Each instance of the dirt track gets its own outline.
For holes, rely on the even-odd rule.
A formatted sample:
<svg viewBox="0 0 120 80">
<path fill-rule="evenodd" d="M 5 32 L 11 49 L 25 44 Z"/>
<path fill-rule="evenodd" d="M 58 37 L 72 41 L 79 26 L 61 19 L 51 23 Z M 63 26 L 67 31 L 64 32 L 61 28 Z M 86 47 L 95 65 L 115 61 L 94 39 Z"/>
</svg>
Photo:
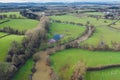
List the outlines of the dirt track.
<svg viewBox="0 0 120 80">
<path fill-rule="evenodd" d="M 37 62 L 35 67 L 37 70 L 33 77 L 33 80 L 51 80 L 50 76 L 51 70 L 49 66 L 47 64 L 47 60 L 48 54 L 45 52 L 40 52 L 40 60 Z"/>
</svg>

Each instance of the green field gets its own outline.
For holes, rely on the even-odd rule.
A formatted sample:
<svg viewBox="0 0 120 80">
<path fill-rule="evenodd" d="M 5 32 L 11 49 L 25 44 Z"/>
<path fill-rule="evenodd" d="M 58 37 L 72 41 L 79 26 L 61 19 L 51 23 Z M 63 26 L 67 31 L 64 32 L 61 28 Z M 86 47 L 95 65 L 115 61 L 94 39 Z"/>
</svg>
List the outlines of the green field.
<svg viewBox="0 0 120 80">
<path fill-rule="evenodd" d="M 88 17 L 87 16 L 77 17 L 76 16 L 71 14 L 71 16 L 69 13 L 69 15 L 55 16 L 51 16 L 50 18 L 54 20 L 58 20 L 72 22 L 79 23 L 86 24 L 87 21 L 91 22 L 89 23 L 95 26 L 100 26 L 107 25 L 111 23 L 113 23 L 111 22 L 115 20 L 101 19 L 97 20 L 96 18 Z M 104 22 L 105 20 L 106 22 L 107 23 Z"/>
<path fill-rule="evenodd" d="M 68 42 L 69 39 L 75 39 L 79 36 L 85 31 L 85 27 L 83 26 L 79 26 L 67 24 L 53 23 L 51 23 L 50 26 L 50 31 L 51 35 L 50 33 L 51 37 L 52 37 L 57 34 L 61 34 L 65 36 L 64 37 L 62 40 L 64 42 Z"/>
<path fill-rule="evenodd" d="M 40 21 L 29 19 L 10 19 L 10 21 L 2 24 L 0 24 L 0 28 L 7 27 L 12 27 L 10 28 L 21 30 L 19 31 L 31 29 L 35 27 L 36 27 L 39 22 Z"/>
<path fill-rule="evenodd" d="M 29 80 L 29 75 L 32 73 L 31 70 L 33 67 L 34 62 L 33 62 L 32 58 L 28 60 L 27 60 L 25 64 L 20 68 L 14 76 L 12 80 Z"/>
<path fill-rule="evenodd" d="M 106 27 L 97 27 L 95 33 L 87 40 L 82 43 L 83 44 L 95 45 L 95 46 L 99 44 L 100 44 L 101 41 L 105 42 L 104 43 L 109 45 L 110 47 L 111 45 L 112 40 L 114 42 L 120 42 L 120 38 L 119 34 L 120 36 L 120 31 L 112 28 Z"/>
<path fill-rule="evenodd" d="M 120 75 L 119 77 L 120 73 L 120 68 L 110 68 L 112 69 L 101 70 L 103 71 L 98 71 L 86 72 L 85 80 L 120 80 Z"/>
<path fill-rule="evenodd" d="M 66 50 L 58 52 L 51 56 L 51 60 L 53 69 L 57 72 L 60 77 L 61 74 L 65 75 L 64 80 L 69 80 L 70 76 L 71 76 L 73 71 L 74 71 L 74 67 L 76 64 L 77 63 L 80 61 L 86 64 L 86 67 L 91 67 L 100 66 L 114 64 L 120 63 L 120 57 L 119 59 L 120 53 L 120 52 L 116 52 L 106 51 L 105 52 L 101 51 L 90 51 L 78 49 L 70 49 Z M 69 66 L 68 67 L 66 71 L 63 70 L 65 65 Z"/>
<path fill-rule="evenodd" d="M 119 20 L 116 24 L 115 22 L 115 25 L 111 25 L 111 27 L 115 28 L 120 30 L 120 22 Z"/>
<path fill-rule="evenodd" d="M 5 15 L 3 14 L 7 15 L 8 18 L 10 15 L 16 15 L 18 17 L 24 17 L 22 16 L 21 16 L 19 12 L 2 12 L 4 13 L 0 13 L 0 15 Z"/>
<path fill-rule="evenodd" d="M 107 25 L 115 21 L 116 20 L 101 19 L 98 20 L 95 18 L 85 16 L 79 17 L 81 18 L 77 17 L 76 17 L 72 15 L 64 15 L 60 16 L 52 16 L 49 18 L 56 20 L 67 21 L 72 22 L 70 21 L 78 23 L 86 24 L 87 21 L 89 21 L 91 25 L 92 23 L 96 28 L 96 30 L 94 34 L 93 33 L 93 37 L 92 35 L 88 40 L 81 44 L 85 44 L 83 43 L 93 45 L 97 45 L 102 41 L 103 41 L 107 44 L 111 46 L 111 41 L 116 42 L 120 42 L 120 36 L 117 36 L 120 34 L 119 30 L 113 29 L 108 27 Z M 114 27 L 117 26 L 119 26 L 119 22 L 117 24 L 116 22 L 116 26 L 115 24 Z M 104 22 L 105 21 L 107 22 Z"/>
<path fill-rule="evenodd" d="M 6 58 L 7 54 L 8 51 L 11 46 L 11 43 L 14 41 L 20 42 L 23 38 L 23 36 L 13 35 L 9 35 L 11 36 L 7 36 L 5 37 L 0 39 L 0 62 L 4 62 Z"/>
<path fill-rule="evenodd" d="M 6 33 L 0 32 L 0 37 L 6 35 Z"/>
<path fill-rule="evenodd" d="M 10 19 L 6 18 L 1 20 L 0 19 L 0 23 Z"/>
<path fill-rule="evenodd" d="M 105 14 L 101 12 L 87 12 L 84 14 L 93 15 L 98 15 L 103 16 Z"/>
<path fill-rule="evenodd" d="M 4 13 L 0 13 L 0 15 L 6 14 L 8 18 L 6 18 L 2 20 L 0 20 L 0 22 L 2 22 L 9 19 L 10 21 L 0 24 L 0 28 L 9 27 L 13 28 L 14 29 L 18 29 L 16 30 L 22 31 L 32 29 L 36 27 L 38 25 L 39 21 L 35 20 L 23 18 L 23 15 L 22 17 L 19 12 L 6 12 Z M 25 36 L 14 35 L 10 35 L 8 36 L 7 36 L 3 38 L 0 39 L 0 62 L 4 62 L 6 58 L 7 54 L 8 51 L 11 46 L 12 42 L 14 41 L 21 42 L 21 41 L 24 37 Z M 31 70 L 33 66 L 33 62 L 34 63 L 32 59 L 32 58 L 28 60 L 27 60 L 25 64 L 26 65 L 24 65 L 19 69 L 15 75 L 12 80 L 28 80 L 29 78 L 30 73 L 31 75 Z M 17 17 L 18 18 L 22 18 L 24 19 L 10 19 L 9 17 L 10 15 L 14 15 L 14 13 Z M 7 33 L 0 32 L 0 36 L 6 35 Z"/>
<path fill-rule="evenodd" d="M 80 19 L 71 15 L 63 15 L 59 16 L 50 16 L 51 19 L 56 20 L 66 21 L 71 22 L 79 22 L 80 20 Z"/>
<path fill-rule="evenodd" d="M 79 62 L 83 62 L 86 66 L 87 67 L 92 67 L 103 66 L 113 64 L 120 64 L 120 52 L 104 51 L 91 51 L 80 49 L 67 49 L 56 53 L 50 56 L 51 62 L 51 66 L 57 74 L 61 79 L 62 80 L 70 80 L 71 74 L 72 76 L 74 69 L 75 71 L 75 65 Z M 86 24 L 89 20 L 90 24 L 88 25 L 94 25 L 95 27 L 95 31 L 93 35 L 87 40 L 80 43 L 80 45 L 89 44 L 87 45 L 92 45 L 96 46 L 100 44 L 100 42 L 103 42 L 111 47 L 111 41 L 120 43 L 120 30 L 114 29 L 108 26 L 107 25 L 115 21 L 116 20 L 101 19 L 97 20 L 96 18 L 89 17 L 86 15 L 77 17 L 76 14 L 66 14 L 68 15 L 54 16 L 50 16 L 50 18 L 54 20 L 58 20 L 72 22 Z M 80 36 L 85 31 L 86 27 L 84 26 L 73 25 L 69 24 L 59 23 L 53 23 L 51 22 L 50 24 L 48 36 L 49 39 L 53 38 L 53 36 L 57 34 L 63 35 L 65 36 L 61 39 L 61 43 L 65 43 L 71 40 L 73 40 Z M 86 71 L 85 80 L 120 80 L 120 76 L 119 78 L 120 72 L 120 68 L 112 68 L 110 69 L 103 70 L 99 71 L 87 72 Z M 1 22 L 8 19 L 11 21 L 0 24 L 0 28 L 9 27 L 22 31 L 32 29 L 36 27 L 38 25 L 39 21 L 30 19 L 25 19 L 27 18 L 21 19 L 11 19 L 7 18 L 5 19 L 0 21 Z M 24 37 L 25 36 L 14 35 L 10 35 L 0 39 L 0 62 L 4 62 L 6 58 L 7 54 L 8 51 L 11 46 L 11 43 L 14 41 L 21 42 L 21 41 Z M 34 62 L 33 61 L 31 57 L 30 59 L 26 61 L 25 65 L 24 65 L 19 69 L 15 75 L 12 80 L 28 80 L 30 73 L 31 75 L 31 70 L 33 67 Z M 9 12 L 5 13 L 0 13 L 0 15 L 5 14 L 8 16 L 12 15 L 10 14 L 14 14 L 18 17 L 23 17 L 18 13 L 20 12 Z M 99 15 L 103 16 L 105 14 L 98 12 L 88 12 L 84 14 L 93 15 Z M 120 21 L 113 25 L 111 26 L 117 28 L 119 29 L 120 27 Z M 0 32 L 0 36 L 6 35 L 7 33 Z M 45 47 L 48 46 L 48 44 L 46 44 Z"/>
<path fill-rule="evenodd" d="M 72 22 L 86 24 L 87 21 L 91 22 L 89 23 L 95 26 L 96 28 L 96 30 L 94 34 L 93 33 L 93 37 L 92 35 L 88 40 L 81 44 L 85 44 L 83 43 L 87 44 L 94 45 L 96 46 L 97 45 L 102 41 L 111 46 L 111 42 L 113 41 L 114 42 L 120 42 L 120 36 L 117 36 L 120 34 L 119 30 L 113 29 L 108 27 L 107 25 L 110 24 L 116 20 L 101 19 L 98 20 L 95 18 L 85 16 L 79 17 L 74 16 L 76 15 L 68 14 L 70 15 L 55 16 L 51 16 L 50 18 L 54 20 L 58 20 Z M 120 22 L 117 22 L 115 26 L 114 24 L 112 27 L 119 28 L 120 26 L 119 27 Z M 94 12 L 93 13 L 94 15 Z"/>
</svg>

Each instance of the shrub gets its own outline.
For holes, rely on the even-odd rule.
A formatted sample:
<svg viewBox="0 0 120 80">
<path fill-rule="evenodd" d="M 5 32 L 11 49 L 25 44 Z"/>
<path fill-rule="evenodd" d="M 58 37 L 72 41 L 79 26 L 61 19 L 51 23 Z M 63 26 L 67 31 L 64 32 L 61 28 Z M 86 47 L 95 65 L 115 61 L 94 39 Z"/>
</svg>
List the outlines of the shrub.
<svg viewBox="0 0 120 80">
<path fill-rule="evenodd" d="M 84 76 L 86 72 L 86 68 L 84 63 L 80 62 L 79 61 L 77 65 L 76 63 L 76 66 L 74 67 L 76 67 L 74 72 L 72 76 L 71 75 L 71 80 L 84 80 Z"/>
<path fill-rule="evenodd" d="M 0 63 L 0 80 L 8 80 L 10 76 L 11 77 L 13 75 L 16 70 L 17 70 L 15 66 L 9 63 Z"/>
<path fill-rule="evenodd" d="M 31 69 L 32 73 L 35 73 L 37 71 L 35 70 L 37 69 L 33 68 Z"/>
<path fill-rule="evenodd" d="M 40 53 L 37 53 L 33 55 L 33 58 L 34 62 L 38 62 L 36 61 L 40 60 Z"/>
</svg>

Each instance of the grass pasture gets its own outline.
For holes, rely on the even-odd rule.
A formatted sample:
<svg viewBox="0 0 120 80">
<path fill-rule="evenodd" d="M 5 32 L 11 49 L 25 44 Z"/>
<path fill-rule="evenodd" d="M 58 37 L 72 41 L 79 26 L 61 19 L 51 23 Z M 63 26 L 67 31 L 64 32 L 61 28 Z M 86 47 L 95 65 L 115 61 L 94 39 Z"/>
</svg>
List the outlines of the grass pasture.
<svg viewBox="0 0 120 80">
<path fill-rule="evenodd" d="M 3 22 L 10 19 L 6 18 L 1 20 L 0 21 L 1 24 Z"/>
<path fill-rule="evenodd" d="M 50 16 L 51 19 L 56 20 L 66 21 L 71 22 L 79 22 L 80 20 L 80 19 L 71 15 L 63 15 L 59 16 Z"/>
<path fill-rule="evenodd" d="M 0 37 L 6 35 L 6 33 L 0 32 Z"/>
<path fill-rule="evenodd" d="M 29 80 L 30 74 L 32 73 L 31 70 L 33 67 L 34 62 L 33 61 L 31 57 L 30 59 L 26 61 L 26 62 L 17 72 L 14 76 L 12 80 Z"/>
<path fill-rule="evenodd" d="M 116 24 L 111 26 L 112 27 L 120 30 L 120 21 L 116 22 L 118 23 L 114 23 Z"/>
<path fill-rule="evenodd" d="M 87 12 L 84 14 L 93 15 L 97 15 L 104 16 L 104 13 L 100 12 Z"/>
<path fill-rule="evenodd" d="M 69 50 L 64 50 L 56 53 L 50 56 L 51 61 L 51 65 L 54 70 L 57 74 L 57 75 L 61 77 L 61 80 L 70 80 L 70 78 L 75 68 L 75 66 L 79 61 L 85 63 L 86 67 L 105 66 L 105 65 L 116 64 L 120 64 L 120 52 L 104 51 L 91 51 L 80 49 L 67 49 Z M 88 21 L 95 26 L 96 29 L 94 34 L 87 40 L 81 43 L 80 45 L 82 45 L 87 44 L 96 46 L 102 41 L 111 46 L 111 42 L 119 42 L 120 44 L 120 30 L 115 29 L 108 27 L 107 25 L 113 22 L 115 20 L 101 19 L 98 20 L 95 18 L 85 16 L 77 17 L 76 15 L 72 14 L 66 14 L 68 15 L 54 16 L 50 16 L 51 19 L 78 23 L 86 24 L 87 20 Z M 64 35 L 64 38 L 61 39 L 62 44 L 63 43 L 68 42 L 71 38 L 72 40 L 74 39 L 81 35 L 85 30 L 86 29 L 85 26 L 80 26 L 68 24 L 58 23 L 50 23 L 50 32 L 48 35 L 50 40 L 54 35 L 59 34 Z M 86 72 L 85 79 L 86 80 L 120 80 L 120 76 L 119 78 L 120 72 L 120 68 L 110 68 L 112 69 L 104 70 L 100 71 Z M 28 30 L 33 28 L 36 27 L 39 22 L 37 20 L 27 19 L 8 19 L 11 21 L 0 24 L 0 28 L 9 27 L 14 28 L 12 29 L 17 29 L 20 31 Z M 0 62 L 4 62 L 7 55 L 8 49 L 10 48 L 11 44 L 12 41 L 16 41 L 21 42 L 24 36 L 12 35 L 10 35 L 0 39 Z M 34 62 L 33 61 L 31 57 L 30 59 L 26 61 L 25 65 L 22 66 L 17 72 L 14 76 L 12 80 L 28 80 L 30 73 L 31 75 L 31 70 L 33 67 Z M 18 13 L 20 12 L 8 12 L 6 13 L 0 13 L 0 15 L 3 14 L 7 14 L 5 15 L 10 16 L 11 14 L 15 14 L 18 17 L 23 17 Z M 84 14 L 93 15 L 99 15 L 103 16 L 105 14 L 98 12 L 88 12 Z M 120 20 L 116 25 L 112 25 L 112 27 L 118 28 L 120 29 Z M 0 37 L 8 33 L 4 33 L 0 32 Z M 3 21 L 1 20 L 0 20 L 1 23 Z M 7 19 L 6 17 L 5 21 Z"/>
<path fill-rule="evenodd" d="M 74 67 L 76 64 L 77 63 L 80 61 L 85 63 L 86 65 L 86 67 L 92 67 L 105 65 L 116 64 L 120 63 L 120 57 L 119 59 L 120 53 L 120 52 L 116 52 L 106 51 L 105 52 L 101 51 L 90 51 L 78 49 L 70 49 L 62 51 L 56 53 L 51 56 L 51 58 L 52 66 L 56 73 L 58 73 L 59 77 L 62 73 L 63 75 L 61 76 L 65 75 L 63 80 L 69 80 L 70 76 L 71 76 L 73 71 L 74 71 Z M 64 70 L 64 66 L 69 66 L 65 69 Z"/>
<path fill-rule="evenodd" d="M 70 38 L 73 39 L 75 39 L 79 36 L 85 31 L 85 27 L 83 26 L 79 26 L 67 24 L 55 23 L 51 23 L 50 26 L 50 33 L 52 34 L 50 34 L 52 38 L 55 34 L 60 34 L 64 35 L 64 38 L 62 40 L 63 42 L 67 42 Z"/>
<path fill-rule="evenodd" d="M 119 77 L 120 73 L 120 68 L 110 68 L 112 69 L 108 69 L 100 71 L 96 71 L 88 72 L 90 71 L 86 72 L 85 80 L 120 80 L 120 75 Z"/>
<path fill-rule="evenodd" d="M 97 27 L 95 33 L 92 35 L 94 36 L 92 36 L 87 40 L 82 43 L 83 44 L 87 44 L 96 46 L 96 45 L 100 44 L 101 41 L 103 41 L 103 42 L 111 47 L 111 43 L 112 41 L 115 42 L 119 42 L 120 44 L 120 38 L 119 34 L 120 36 L 120 31 L 112 28 L 106 27 Z M 94 44 L 93 45 L 93 43 L 94 43 Z"/>
<path fill-rule="evenodd" d="M 88 17 L 86 16 L 78 17 L 74 15 L 70 14 L 69 15 L 55 16 L 51 16 L 50 18 L 54 20 L 58 20 L 72 22 L 79 23 L 86 24 L 87 21 L 91 22 L 89 23 L 95 26 L 100 26 L 107 25 L 111 23 L 113 23 L 111 22 L 115 20 L 101 19 L 97 20 L 96 18 Z M 107 22 L 104 22 L 105 21 Z"/>
<path fill-rule="evenodd" d="M 0 24 L 0 28 L 7 27 L 12 27 L 10 28 L 21 30 L 19 31 L 31 29 L 35 27 L 36 27 L 39 22 L 40 21 L 29 19 L 10 19 L 10 21 L 2 24 Z"/>
<path fill-rule="evenodd" d="M 7 53 L 10 47 L 12 42 L 15 41 L 16 41 L 20 42 L 23 38 L 23 36 L 12 35 L 8 35 L 10 36 L 7 36 L 3 38 L 0 39 L 0 62 L 4 62 L 7 55 Z"/>
</svg>

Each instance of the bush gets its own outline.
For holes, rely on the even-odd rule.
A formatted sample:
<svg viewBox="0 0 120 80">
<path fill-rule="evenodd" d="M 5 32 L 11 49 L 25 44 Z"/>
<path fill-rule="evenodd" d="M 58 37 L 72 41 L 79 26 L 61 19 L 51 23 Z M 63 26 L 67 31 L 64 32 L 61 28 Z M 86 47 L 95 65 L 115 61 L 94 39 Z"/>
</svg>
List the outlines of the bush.
<svg viewBox="0 0 120 80">
<path fill-rule="evenodd" d="M 40 53 L 37 53 L 33 55 L 33 58 L 34 62 L 38 62 L 36 61 L 40 60 Z"/>
<path fill-rule="evenodd" d="M 15 66 L 9 63 L 0 63 L 0 80 L 8 80 L 11 76 L 12 78 L 12 76 L 16 70 L 17 70 Z"/>
<path fill-rule="evenodd" d="M 31 70 L 32 73 L 35 73 L 36 71 L 35 67 L 34 69 L 33 67 Z"/>
<path fill-rule="evenodd" d="M 11 55 L 7 55 L 6 61 L 9 62 L 13 61 L 12 60 L 12 56 Z"/>
<path fill-rule="evenodd" d="M 86 68 L 84 63 L 80 62 L 77 64 L 76 63 L 76 68 L 72 76 L 71 75 L 71 80 L 84 80 L 84 76 L 86 72 Z"/>
</svg>

